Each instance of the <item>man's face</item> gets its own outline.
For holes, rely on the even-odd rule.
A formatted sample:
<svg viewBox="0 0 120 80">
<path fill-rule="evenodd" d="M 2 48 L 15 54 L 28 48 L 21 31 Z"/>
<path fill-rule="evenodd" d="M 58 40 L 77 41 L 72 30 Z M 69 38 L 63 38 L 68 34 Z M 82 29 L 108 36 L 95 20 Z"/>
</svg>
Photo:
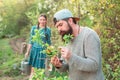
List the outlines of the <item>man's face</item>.
<svg viewBox="0 0 120 80">
<path fill-rule="evenodd" d="M 62 37 L 66 34 L 72 34 L 72 29 L 70 25 L 67 21 L 63 20 L 61 20 L 57 22 L 55 26 L 58 30 L 59 33 Z"/>
</svg>

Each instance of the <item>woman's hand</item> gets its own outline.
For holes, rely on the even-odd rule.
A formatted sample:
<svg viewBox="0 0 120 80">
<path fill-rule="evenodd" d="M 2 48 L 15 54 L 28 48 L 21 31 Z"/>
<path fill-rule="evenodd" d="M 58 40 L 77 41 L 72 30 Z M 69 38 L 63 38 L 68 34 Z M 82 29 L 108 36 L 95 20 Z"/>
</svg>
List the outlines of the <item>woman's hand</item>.
<svg viewBox="0 0 120 80">
<path fill-rule="evenodd" d="M 28 58 L 29 54 L 27 51 L 25 54 L 25 58 Z"/>
</svg>

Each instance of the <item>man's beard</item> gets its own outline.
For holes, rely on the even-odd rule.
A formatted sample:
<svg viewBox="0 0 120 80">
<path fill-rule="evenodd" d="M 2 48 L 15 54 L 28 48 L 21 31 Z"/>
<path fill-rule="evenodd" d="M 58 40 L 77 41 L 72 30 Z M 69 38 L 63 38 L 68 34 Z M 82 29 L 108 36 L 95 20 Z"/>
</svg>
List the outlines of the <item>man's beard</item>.
<svg viewBox="0 0 120 80">
<path fill-rule="evenodd" d="M 63 37 L 65 36 L 63 35 L 68 35 L 68 34 L 72 35 L 73 31 L 69 23 L 67 22 L 69 29 L 69 30 L 65 32 L 63 33 L 65 34 L 61 35 L 62 39 L 62 41 L 64 41 Z"/>
</svg>

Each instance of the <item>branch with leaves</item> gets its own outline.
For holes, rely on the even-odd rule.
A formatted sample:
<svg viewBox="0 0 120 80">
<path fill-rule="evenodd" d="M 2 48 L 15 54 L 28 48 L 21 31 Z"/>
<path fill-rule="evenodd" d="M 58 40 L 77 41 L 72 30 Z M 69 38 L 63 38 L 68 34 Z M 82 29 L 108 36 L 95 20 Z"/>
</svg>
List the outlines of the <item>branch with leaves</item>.
<svg viewBox="0 0 120 80">
<path fill-rule="evenodd" d="M 32 40 L 33 42 L 37 42 L 38 44 L 43 46 L 44 48 L 45 46 L 45 50 L 41 51 L 46 54 L 47 54 L 47 56 L 51 57 L 55 55 L 57 55 L 58 51 L 56 50 L 54 46 L 47 44 L 49 43 L 45 43 L 42 41 L 42 37 L 45 37 L 44 33 L 40 33 L 40 30 L 42 29 L 37 30 L 39 29 L 35 29 L 35 34 L 36 35 L 32 36 Z M 67 34 L 69 35 L 64 35 L 63 40 L 64 38 L 64 45 L 66 45 L 73 39 L 73 35 Z"/>
<path fill-rule="evenodd" d="M 36 29 L 34 30 L 35 34 L 36 35 L 32 36 L 32 41 L 35 42 L 36 42 L 40 45 L 43 45 L 41 46 L 46 48 L 42 51 L 42 52 L 46 54 L 47 54 L 47 56 L 51 57 L 55 55 L 56 55 L 57 51 L 56 49 L 55 51 L 55 47 L 51 45 L 47 44 L 49 43 L 44 43 L 42 39 L 42 37 L 45 37 L 44 33 L 40 33 L 40 30 L 42 29 L 37 30 L 39 29 Z"/>
<path fill-rule="evenodd" d="M 64 41 L 64 45 L 67 45 L 69 43 L 71 43 L 69 42 L 73 39 L 73 35 L 67 34 L 69 35 L 64 35 L 63 39 Z"/>
<path fill-rule="evenodd" d="M 39 31 L 41 30 L 35 29 L 35 34 L 32 38 L 32 41 L 35 42 L 36 42 L 46 48 L 42 51 L 42 52 L 46 54 L 48 57 L 53 57 L 51 56 L 57 55 L 58 51 L 54 49 L 56 48 L 55 47 L 48 44 L 49 43 L 45 43 L 42 41 L 42 37 L 45 37 L 43 33 L 39 34 L 41 33 Z M 34 75 L 32 79 L 34 80 L 38 79 L 42 80 L 40 79 L 54 80 L 68 80 L 68 77 L 66 75 L 62 74 L 61 74 L 58 72 L 57 71 L 54 75 L 54 77 L 49 77 L 45 76 L 44 72 L 45 72 L 44 68 L 43 70 L 41 69 L 39 70 L 34 71 L 36 72 Z M 67 35 L 66 35 L 63 37 L 64 41 L 64 45 L 66 45 L 73 39 L 73 35 L 69 35 L 71 34 Z M 58 75 L 60 76 L 57 76 Z"/>
</svg>

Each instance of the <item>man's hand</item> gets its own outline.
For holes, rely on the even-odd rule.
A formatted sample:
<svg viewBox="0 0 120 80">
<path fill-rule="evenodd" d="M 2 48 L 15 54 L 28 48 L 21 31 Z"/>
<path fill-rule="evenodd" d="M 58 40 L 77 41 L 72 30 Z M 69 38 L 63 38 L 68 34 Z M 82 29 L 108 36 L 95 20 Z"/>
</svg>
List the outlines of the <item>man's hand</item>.
<svg viewBox="0 0 120 80">
<path fill-rule="evenodd" d="M 69 60 L 70 56 L 71 58 L 71 53 L 69 49 L 66 47 L 61 47 L 60 51 L 61 53 L 61 57 L 65 59 L 65 60 Z"/>
<path fill-rule="evenodd" d="M 62 64 L 60 60 L 57 56 L 53 56 L 51 59 L 51 64 L 55 65 L 54 66 L 59 68 L 62 67 Z"/>
</svg>

